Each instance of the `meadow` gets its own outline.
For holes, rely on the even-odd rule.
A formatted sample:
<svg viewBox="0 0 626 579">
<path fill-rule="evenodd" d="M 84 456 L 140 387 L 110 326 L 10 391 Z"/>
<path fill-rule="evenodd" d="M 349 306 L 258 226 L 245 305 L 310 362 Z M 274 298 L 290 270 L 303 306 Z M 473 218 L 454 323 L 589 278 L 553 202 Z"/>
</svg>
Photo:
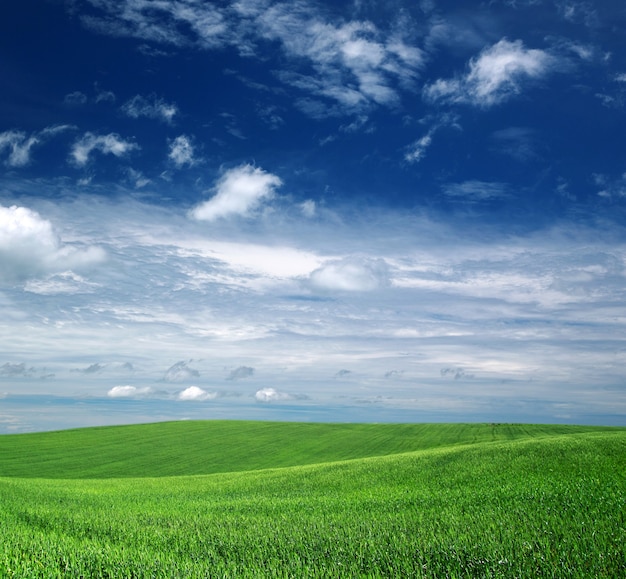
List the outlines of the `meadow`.
<svg viewBox="0 0 626 579">
<path fill-rule="evenodd" d="M 485 424 L 349 425 L 214 421 L 114 427 L 0 437 L 0 577 L 182 577 L 626 577 L 626 429 L 566 426 Z"/>
</svg>

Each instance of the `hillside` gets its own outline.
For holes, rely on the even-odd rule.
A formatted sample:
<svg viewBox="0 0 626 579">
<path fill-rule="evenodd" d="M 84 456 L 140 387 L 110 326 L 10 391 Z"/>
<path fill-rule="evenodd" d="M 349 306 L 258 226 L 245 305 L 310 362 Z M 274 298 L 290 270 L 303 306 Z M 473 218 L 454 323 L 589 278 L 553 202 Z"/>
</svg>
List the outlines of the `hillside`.
<svg viewBox="0 0 626 579">
<path fill-rule="evenodd" d="M 348 424 L 257 422 L 251 421 L 182 421 L 124 426 L 88 428 L 43 433 L 0 435 L 0 477 L 73 478 L 148 477 L 210 474 L 295 466 L 402 453 L 449 446 L 546 437 L 558 435 L 620 430 L 609 428 L 560 425 L 481 424 Z"/>
<path fill-rule="evenodd" d="M 496 427 L 491 442 L 489 426 L 431 425 L 421 432 L 428 449 L 376 457 L 273 469 L 194 476 L 73 480 L 0 477 L 0 576 L 39 579 L 75 577 L 143 578 L 378 577 L 485 577 L 529 579 L 539 577 L 626 577 L 626 429 L 571 429 L 571 434 L 550 434 L 548 427 Z M 191 433 L 226 432 L 236 426 L 292 435 L 300 460 L 307 454 L 292 425 L 200 424 L 105 430 L 102 439 L 130 442 L 128 435 L 144 432 L 143 445 L 159 431 L 173 450 L 173 431 L 183 438 Z M 410 437 L 420 432 L 392 428 L 366 451 L 374 452 L 421 444 Z M 54 441 L 76 441 L 79 435 L 103 433 L 91 430 L 25 438 L 31 445 L 20 466 L 25 472 L 39 441 L 58 454 Z M 380 426 L 352 431 L 328 426 L 334 436 L 345 435 L 355 445 L 375 435 Z M 272 462 L 271 449 L 284 449 L 287 440 L 248 441 L 247 448 L 265 449 L 264 462 Z M 239 450 L 226 466 L 253 464 L 252 455 Z M 119 454 L 128 473 L 129 450 L 118 448 Z M 393 445 L 393 432 L 404 432 L 406 436 Z M 331 440 L 320 424 L 318 434 L 328 444 Z M 75 476 L 82 461 L 74 460 Z M 16 468 L 21 462 L 13 455 L 12 463 Z M 317 461 L 325 456 L 317 449 Z M 338 445 L 328 447 L 336 454 Z"/>
</svg>

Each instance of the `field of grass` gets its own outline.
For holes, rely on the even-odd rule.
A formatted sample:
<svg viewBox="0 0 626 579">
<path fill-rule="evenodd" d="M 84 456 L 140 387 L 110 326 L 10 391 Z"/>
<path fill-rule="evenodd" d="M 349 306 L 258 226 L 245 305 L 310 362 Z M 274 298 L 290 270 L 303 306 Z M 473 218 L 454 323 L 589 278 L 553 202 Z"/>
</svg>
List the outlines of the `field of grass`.
<svg viewBox="0 0 626 579">
<path fill-rule="evenodd" d="M 0 577 L 519 577 L 626 577 L 626 429 L 508 425 L 341 425 L 220 422 L 216 423 L 177 423 L 0 437 Z M 200 463 L 194 467 L 184 464 L 188 459 Z"/>
</svg>

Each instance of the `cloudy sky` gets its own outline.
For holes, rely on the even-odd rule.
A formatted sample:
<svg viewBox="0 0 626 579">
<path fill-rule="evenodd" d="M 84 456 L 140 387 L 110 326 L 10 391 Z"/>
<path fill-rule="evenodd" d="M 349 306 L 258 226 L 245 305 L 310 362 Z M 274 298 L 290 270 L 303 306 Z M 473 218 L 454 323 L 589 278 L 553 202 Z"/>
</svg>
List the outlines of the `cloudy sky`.
<svg viewBox="0 0 626 579">
<path fill-rule="evenodd" d="M 241 0 L 24 0 L 2 3 L 0 19 L 0 433 L 187 418 L 365 421 L 503 421 L 626 424 L 626 43 L 626 4 L 613 0 L 387 0 L 305 1 Z"/>
</svg>

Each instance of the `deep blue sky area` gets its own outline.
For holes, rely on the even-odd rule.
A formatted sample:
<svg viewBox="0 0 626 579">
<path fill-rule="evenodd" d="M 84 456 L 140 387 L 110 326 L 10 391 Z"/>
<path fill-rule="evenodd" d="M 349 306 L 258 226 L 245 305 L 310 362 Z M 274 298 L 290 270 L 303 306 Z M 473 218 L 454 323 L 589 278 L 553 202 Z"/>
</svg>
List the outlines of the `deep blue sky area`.
<svg viewBox="0 0 626 579">
<path fill-rule="evenodd" d="M 624 423 L 626 234 L 626 5 L 610 0 L 373 1 L 320 2 L 257 0 L 14 0 L 0 7 L 0 433 L 92 424 L 211 416 L 354 420 L 495 420 Z"/>
</svg>

